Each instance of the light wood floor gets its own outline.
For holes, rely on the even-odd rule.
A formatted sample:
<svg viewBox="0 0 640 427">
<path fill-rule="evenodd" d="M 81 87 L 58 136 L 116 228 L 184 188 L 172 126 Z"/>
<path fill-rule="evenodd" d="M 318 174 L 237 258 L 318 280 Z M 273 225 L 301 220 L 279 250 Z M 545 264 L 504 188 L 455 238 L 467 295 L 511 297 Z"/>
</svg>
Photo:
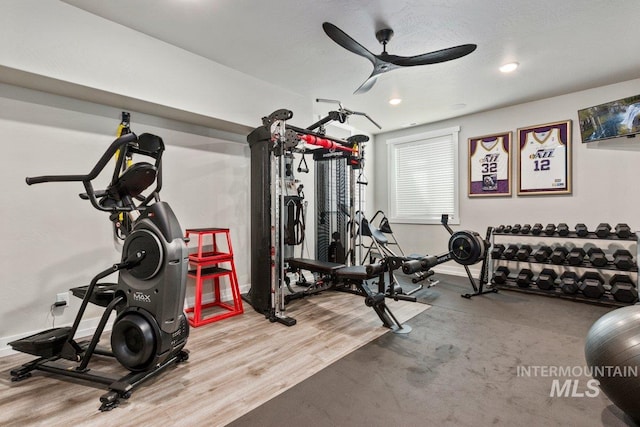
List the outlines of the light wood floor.
<svg viewBox="0 0 640 427">
<path fill-rule="evenodd" d="M 387 331 L 372 309 L 365 306 L 363 298 L 349 294 L 329 292 L 291 303 L 286 311 L 299 322 L 291 328 L 270 322 L 245 304 L 245 314 L 193 329 L 186 348 L 190 351 L 189 361 L 174 367 L 137 389 L 129 400 L 109 412 L 98 412 L 99 398 L 105 391 L 99 386 L 87 387 L 71 380 L 35 372 L 32 378 L 16 383 L 10 381 L 9 370 L 32 359 L 29 355 L 14 355 L 0 359 L 0 426 L 78 426 L 82 425 L 109 426 L 192 426 L 200 424 L 208 426 L 223 426 L 293 386 Z M 428 308 L 426 304 L 388 301 L 388 305 L 400 321 L 404 322 Z M 90 366 L 97 370 L 114 364 L 103 359 Z"/>
</svg>

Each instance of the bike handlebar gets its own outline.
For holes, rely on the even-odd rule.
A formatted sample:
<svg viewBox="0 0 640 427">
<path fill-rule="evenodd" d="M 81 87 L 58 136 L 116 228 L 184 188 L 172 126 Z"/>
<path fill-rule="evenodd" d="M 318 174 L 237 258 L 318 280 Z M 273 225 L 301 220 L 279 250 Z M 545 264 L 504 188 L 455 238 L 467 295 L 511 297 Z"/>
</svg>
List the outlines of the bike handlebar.
<svg viewBox="0 0 640 427">
<path fill-rule="evenodd" d="M 48 182 L 88 182 L 96 178 L 118 150 L 121 147 L 136 140 L 137 136 L 133 133 L 129 133 L 115 140 L 108 148 L 90 172 L 85 175 L 48 175 L 33 177 L 26 177 L 25 180 L 28 185 L 38 184 Z"/>
</svg>

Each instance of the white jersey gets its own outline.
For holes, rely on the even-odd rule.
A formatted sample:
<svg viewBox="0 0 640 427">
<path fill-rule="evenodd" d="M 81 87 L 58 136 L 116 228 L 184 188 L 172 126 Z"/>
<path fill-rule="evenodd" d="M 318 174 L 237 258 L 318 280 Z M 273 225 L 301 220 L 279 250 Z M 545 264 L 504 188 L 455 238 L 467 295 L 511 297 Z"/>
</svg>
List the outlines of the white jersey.
<svg viewBox="0 0 640 427">
<path fill-rule="evenodd" d="M 473 183 L 482 183 L 480 188 L 483 192 L 497 191 L 499 181 L 505 181 L 509 179 L 509 155 L 504 146 L 504 137 L 500 136 L 490 140 L 479 140 L 476 145 L 475 151 L 470 154 L 471 171 L 470 171 L 472 186 L 476 187 L 478 184 L 474 186 Z"/>
<path fill-rule="evenodd" d="M 566 144 L 561 141 L 559 128 L 553 128 L 544 132 L 531 132 L 526 135 L 525 143 L 520 152 L 520 190 L 553 191 L 567 188 L 567 169 Z"/>
</svg>

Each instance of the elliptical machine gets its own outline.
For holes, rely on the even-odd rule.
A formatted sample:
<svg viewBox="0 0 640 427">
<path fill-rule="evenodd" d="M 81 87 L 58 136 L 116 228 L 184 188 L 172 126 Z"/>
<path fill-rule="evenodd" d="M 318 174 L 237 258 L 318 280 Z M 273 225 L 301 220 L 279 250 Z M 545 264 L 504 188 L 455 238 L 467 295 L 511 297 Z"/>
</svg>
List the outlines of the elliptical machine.
<svg viewBox="0 0 640 427">
<path fill-rule="evenodd" d="M 97 274 L 89 285 L 71 289 L 74 295 L 83 299 L 72 327 L 53 328 L 9 343 L 14 350 L 34 355 L 38 358 L 11 371 L 11 381 L 19 381 L 31 376 L 31 371 L 37 370 L 107 385 L 108 391 L 100 399 L 102 412 L 116 407 L 121 399 L 128 399 L 135 388 L 171 365 L 188 359 L 188 351 L 184 349 L 190 329 L 183 311 L 188 263 L 188 252 L 182 229 L 169 205 L 158 198 L 162 186 L 161 163 L 164 144 L 160 137 L 146 133 L 139 136 L 129 133 L 115 140 L 87 175 L 60 175 L 25 178 L 28 185 L 50 182 L 83 182 L 86 193 L 80 194 L 81 199 L 89 200 L 94 208 L 109 213 L 117 234 L 124 238 L 121 261 Z M 90 302 L 105 308 L 95 332 L 89 342 L 77 342 L 75 336 L 87 306 Z M 88 367 L 93 355 L 113 356 L 130 373 L 121 377 L 93 371 Z M 118 157 L 111 182 L 105 190 L 95 191 L 91 182 L 97 177 L 114 155 Z M 111 351 L 96 347 L 113 310 L 117 312 L 111 333 Z M 115 272 L 119 273 L 117 284 L 97 283 Z M 133 155 L 143 155 L 153 159 L 154 163 L 132 161 Z M 155 189 L 146 197 L 141 194 L 155 182 Z"/>
</svg>

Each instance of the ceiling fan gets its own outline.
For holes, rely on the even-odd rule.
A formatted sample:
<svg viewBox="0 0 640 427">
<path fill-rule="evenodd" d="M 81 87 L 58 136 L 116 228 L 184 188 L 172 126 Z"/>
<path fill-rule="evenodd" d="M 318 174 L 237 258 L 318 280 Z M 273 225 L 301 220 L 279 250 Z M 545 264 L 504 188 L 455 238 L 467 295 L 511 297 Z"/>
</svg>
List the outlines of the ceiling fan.
<svg viewBox="0 0 640 427">
<path fill-rule="evenodd" d="M 466 44 L 414 56 L 407 57 L 388 54 L 385 47 L 392 37 L 394 33 L 392 29 L 385 28 L 376 32 L 376 38 L 383 46 L 383 52 L 378 55 L 372 53 L 344 32 L 334 25 L 328 22 L 323 22 L 323 28 L 326 34 L 335 42 L 344 48 L 356 54 L 367 58 L 373 65 L 373 71 L 369 78 L 353 93 L 357 94 L 364 93 L 371 89 L 375 83 L 378 75 L 401 67 L 434 64 L 460 58 L 473 52 L 478 46 L 474 44 Z"/>
</svg>

